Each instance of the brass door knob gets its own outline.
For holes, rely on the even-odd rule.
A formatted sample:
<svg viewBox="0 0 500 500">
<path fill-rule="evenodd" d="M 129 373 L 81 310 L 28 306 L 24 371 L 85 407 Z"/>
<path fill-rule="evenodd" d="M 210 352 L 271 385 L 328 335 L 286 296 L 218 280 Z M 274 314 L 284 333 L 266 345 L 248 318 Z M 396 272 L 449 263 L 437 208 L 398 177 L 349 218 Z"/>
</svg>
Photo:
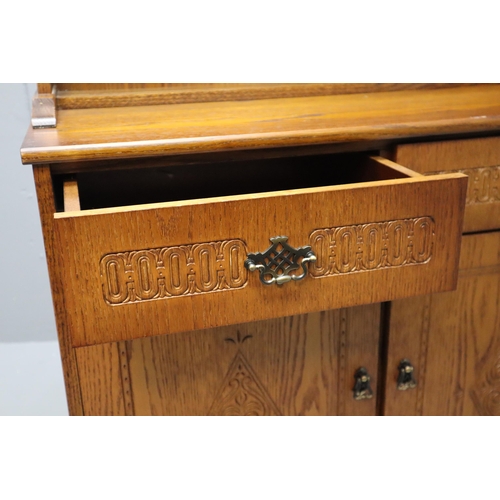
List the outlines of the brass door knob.
<svg viewBox="0 0 500 500">
<path fill-rule="evenodd" d="M 371 388 L 370 383 L 371 378 L 366 368 L 360 367 L 355 373 L 354 377 L 355 379 L 355 384 L 353 390 L 353 396 L 355 400 L 371 399 L 373 396 L 373 392 Z"/>
<path fill-rule="evenodd" d="M 408 359 L 402 359 L 398 367 L 399 373 L 397 383 L 397 390 L 405 390 L 415 388 L 417 384 L 414 378 L 414 367 Z"/>
</svg>

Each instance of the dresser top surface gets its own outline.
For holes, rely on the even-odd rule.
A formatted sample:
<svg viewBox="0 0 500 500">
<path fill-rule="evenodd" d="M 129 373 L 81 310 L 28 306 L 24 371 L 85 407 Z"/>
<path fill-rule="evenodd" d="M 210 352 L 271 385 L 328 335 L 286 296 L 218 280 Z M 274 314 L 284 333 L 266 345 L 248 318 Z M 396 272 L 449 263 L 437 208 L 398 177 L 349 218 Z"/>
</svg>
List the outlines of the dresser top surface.
<svg viewBox="0 0 500 500">
<path fill-rule="evenodd" d="M 60 109 L 57 113 L 57 124 L 55 128 L 29 129 L 21 149 L 21 156 L 24 164 L 52 163 L 150 157 L 229 151 L 397 139 L 437 135 L 473 133 L 500 129 L 500 85 L 478 85 L 441 89 L 429 89 L 307 97 L 279 98 L 237 101 L 170 104 L 124 107 L 76 109 Z"/>
</svg>

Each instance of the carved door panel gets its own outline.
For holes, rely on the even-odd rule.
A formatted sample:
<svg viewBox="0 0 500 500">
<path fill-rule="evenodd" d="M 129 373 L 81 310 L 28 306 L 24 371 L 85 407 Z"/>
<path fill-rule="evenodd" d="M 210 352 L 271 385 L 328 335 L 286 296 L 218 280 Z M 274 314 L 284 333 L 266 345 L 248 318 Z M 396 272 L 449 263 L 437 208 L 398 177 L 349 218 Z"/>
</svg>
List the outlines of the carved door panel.
<svg viewBox="0 0 500 500">
<path fill-rule="evenodd" d="M 322 312 L 211 329 L 88 347 L 78 349 L 85 414 L 188 415 L 374 415 L 376 411 L 380 320 L 380 304 Z M 371 378 L 372 398 L 355 400 L 353 396 L 354 374 L 361 367 L 366 368 Z M 96 369 L 106 363 L 114 377 L 99 376 L 99 384 L 91 383 Z M 106 406 L 100 409 L 95 403 L 100 400 L 98 393 L 106 392 L 115 396 L 106 399 Z M 114 355 L 109 354 L 109 346 L 113 346 Z"/>
<path fill-rule="evenodd" d="M 385 415 L 500 415 L 500 232 L 463 236 L 458 287 L 456 291 L 396 301 L 391 304 L 387 374 L 385 392 Z M 414 367 L 415 388 L 402 391 L 397 389 L 398 365 L 406 357 Z"/>
</svg>

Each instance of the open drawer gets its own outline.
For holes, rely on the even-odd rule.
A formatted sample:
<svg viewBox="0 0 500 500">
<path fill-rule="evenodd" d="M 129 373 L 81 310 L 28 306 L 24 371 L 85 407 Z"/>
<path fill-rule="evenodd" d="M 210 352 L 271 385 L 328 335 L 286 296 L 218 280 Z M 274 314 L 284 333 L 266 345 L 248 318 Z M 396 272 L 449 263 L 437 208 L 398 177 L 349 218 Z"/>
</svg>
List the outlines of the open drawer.
<svg viewBox="0 0 500 500">
<path fill-rule="evenodd" d="M 130 171 L 84 173 L 64 186 L 66 211 L 55 213 L 55 242 L 65 299 L 66 313 L 74 347 L 212 327 L 384 301 L 454 289 L 456 282 L 467 179 L 463 174 L 422 176 L 383 158 L 359 155 L 333 155 L 323 156 Z"/>
</svg>

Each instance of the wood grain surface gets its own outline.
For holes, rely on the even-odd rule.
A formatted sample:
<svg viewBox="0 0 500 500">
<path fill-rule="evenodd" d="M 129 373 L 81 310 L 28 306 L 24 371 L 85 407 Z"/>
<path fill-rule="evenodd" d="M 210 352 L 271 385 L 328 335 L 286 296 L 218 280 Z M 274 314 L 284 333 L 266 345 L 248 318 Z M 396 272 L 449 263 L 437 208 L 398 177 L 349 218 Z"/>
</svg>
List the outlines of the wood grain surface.
<svg viewBox="0 0 500 500">
<path fill-rule="evenodd" d="M 388 373 L 385 391 L 385 415 L 500 415 L 500 273 L 500 232 L 482 233 L 463 237 L 458 286 L 456 291 L 393 302 L 391 309 L 390 336 L 388 355 Z M 406 391 L 396 390 L 397 367 L 402 358 L 407 358 L 414 364 L 417 387 Z"/>
<path fill-rule="evenodd" d="M 66 305 L 64 289 L 65 285 L 60 276 L 55 254 L 57 250 L 54 244 L 54 231 L 53 227 L 54 221 L 53 217 L 55 210 L 53 186 L 49 166 L 37 166 L 33 169 L 41 222 L 53 301 L 60 350 L 69 411 L 70 415 L 82 415 L 83 413 L 80 384 L 75 351 L 71 346 L 70 335 L 65 318 Z"/>
<path fill-rule="evenodd" d="M 64 212 L 79 211 L 81 208 L 80 204 L 80 200 L 77 181 L 74 179 L 64 181 L 63 186 Z"/>
<path fill-rule="evenodd" d="M 137 415 L 374 415 L 376 410 L 380 304 L 283 318 L 219 328 L 110 344 L 111 350 L 101 346 L 77 348 L 85 415 L 117 415 L 133 413 Z M 374 395 L 372 399 L 357 401 L 353 400 L 354 373 L 361 366 L 365 366 L 370 375 Z M 120 376 L 120 352 L 128 369 Z M 128 413 L 125 406 L 128 389 L 131 402 Z"/>
<path fill-rule="evenodd" d="M 29 129 L 21 150 L 23 163 L 41 163 L 126 158 L 248 149 L 407 138 L 428 135 L 477 132 L 500 128 L 500 85 L 481 85 L 432 90 L 416 90 L 362 94 L 270 99 L 189 104 L 60 110 L 56 129 Z"/>
<path fill-rule="evenodd" d="M 29 129 L 21 153 L 23 163 L 33 163 L 70 413 L 76 415 L 375 415 L 500 415 L 500 232 L 464 235 L 457 291 L 395 300 L 382 311 L 379 302 L 456 287 L 463 208 L 466 199 L 465 232 L 500 228 L 499 174 L 500 138 L 494 137 L 444 141 L 443 136 L 458 134 L 491 134 L 500 131 L 500 85 L 380 85 L 186 84 L 39 84 L 38 91 L 55 97 L 58 109 L 56 129 Z M 284 157 L 381 149 L 405 168 L 380 159 L 373 178 L 350 179 L 348 187 L 317 184 L 271 193 L 251 191 L 230 197 L 209 190 L 232 184 L 231 169 L 248 190 L 264 182 L 247 174 L 268 160 L 284 178 L 315 180 L 324 177 L 308 167 L 304 175 L 283 164 Z M 239 253 L 265 251 L 270 237 L 284 234 L 293 246 L 313 245 L 318 258 L 306 279 L 279 287 L 262 285 L 256 273 L 245 273 Z M 171 172 L 183 179 L 176 201 L 148 202 L 154 189 L 147 186 L 152 170 L 170 165 L 183 167 Z M 354 373 L 362 366 L 369 371 L 374 398 L 362 401 L 353 400 Z M 404 357 L 413 363 L 417 387 L 397 391 L 398 365 Z M 135 172 L 135 189 L 128 193 L 112 174 L 124 177 L 124 168 Z M 403 227 L 409 227 L 407 246 L 387 245 Z M 207 187 L 211 200 L 192 194 L 196 178 Z M 217 162 L 231 162 L 223 176 L 207 176 Z M 414 221 L 423 221 L 434 230 L 431 247 L 427 238 Z M 170 281 L 166 280 L 158 256 L 169 258 Z M 81 191 L 67 173 L 75 172 L 87 187 Z M 410 258 L 418 251 L 427 258 L 417 265 Z M 134 190 L 140 205 L 125 206 Z M 425 142 L 397 146 L 405 139 Z M 348 169 L 359 174 L 362 169 L 354 164 Z M 421 178 L 404 167 L 429 176 Z M 131 280 L 123 288 L 120 276 Z"/>
<path fill-rule="evenodd" d="M 460 241 L 466 178 L 458 173 L 445 176 L 407 178 L 328 187 L 139 206 L 55 214 L 54 227 L 61 283 L 65 284 L 66 316 L 74 347 L 191 330 L 384 301 L 417 294 L 454 289 Z M 262 285 L 256 272 L 250 273 L 243 268 L 246 252 L 264 252 L 271 245 L 269 237 L 288 235 L 290 245 L 297 247 L 312 245 L 318 259 L 304 280 L 287 283 L 283 287 Z"/>
<path fill-rule="evenodd" d="M 120 343 L 99 345 L 92 351 L 75 349 L 78 363 L 83 404 L 85 415 L 100 415 L 113 416 L 126 415 L 125 397 L 122 380 L 120 349 Z"/>
<path fill-rule="evenodd" d="M 469 177 L 464 220 L 464 232 L 475 232 L 500 228 L 500 137 L 483 138 L 447 141 L 430 142 L 400 145 L 396 147 L 394 157 L 396 161 L 426 175 L 449 172 L 461 172 Z"/>
<path fill-rule="evenodd" d="M 340 154 L 364 152 L 368 154 L 378 154 L 382 150 L 389 150 L 391 145 L 390 141 L 365 141 L 352 143 L 337 143 L 318 145 L 261 149 L 228 151 L 199 154 L 184 154 L 154 157 L 125 158 L 106 160 L 78 161 L 50 164 L 51 172 L 55 175 L 71 175 L 77 173 L 99 172 L 111 170 L 115 171 L 134 170 L 140 171 L 145 169 L 161 167 L 184 167 L 194 165 L 200 165 L 212 166 L 216 164 L 227 163 L 242 164 L 246 162 L 266 161 L 272 159 L 285 159 L 292 160 L 299 157 L 322 155 Z M 386 154 L 385 158 L 391 158 L 390 154 Z"/>
<path fill-rule="evenodd" d="M 59 84 L 57 86 L 57 108 L 62 109 L 76 109 L 87 108 L 168 104 L 241 100 L 266 99 L 281 97 L 296 97 L 381 92 L 408 90 L 446 88 L 461 86 L 461 84 L 393 84 L 389 83 L 375 84 L 344 84 L 340 83 L 332 84 L 282 84 L 278 83 L 256 84 L 135 84 L 118 83 L 98 84 Z"/>
</svg>

